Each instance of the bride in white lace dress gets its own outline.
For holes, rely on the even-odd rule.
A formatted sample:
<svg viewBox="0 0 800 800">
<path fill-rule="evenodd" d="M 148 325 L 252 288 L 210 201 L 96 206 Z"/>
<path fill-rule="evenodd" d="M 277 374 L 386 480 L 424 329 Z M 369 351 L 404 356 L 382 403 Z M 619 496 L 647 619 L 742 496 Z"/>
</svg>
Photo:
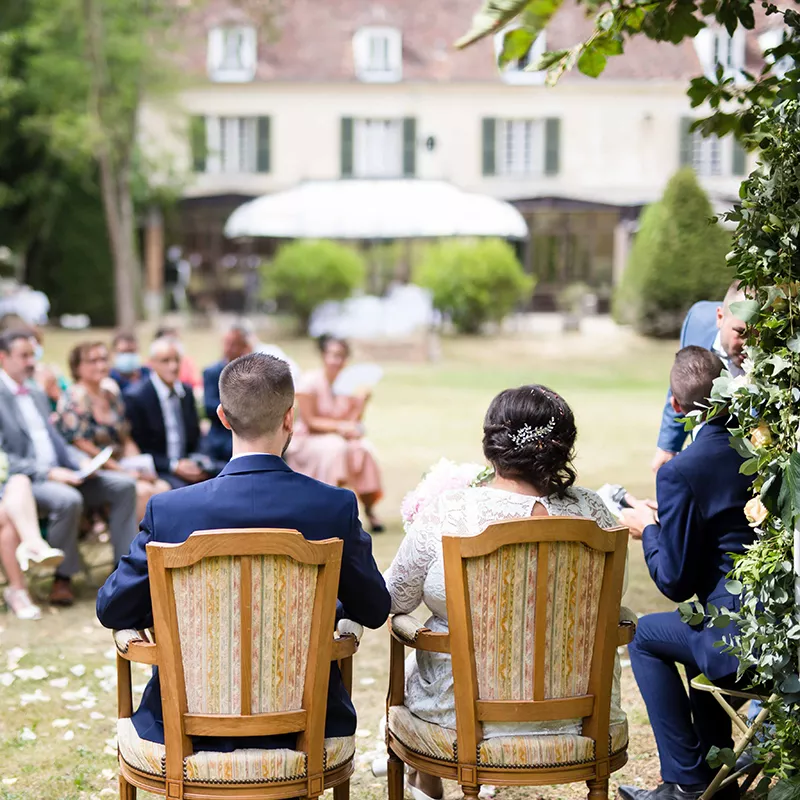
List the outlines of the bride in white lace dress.
<svg viewBox="0 0 800 800">
<path fill-rule="evenodd" d="M 483 455 L 496 471 L 492 485 L 447 492 L 419 512 L 410 527 L 385 577 L 392 600 L 392 614 L 413 613 L 423 602 L 432 613 L 425 626 L 436 632 L 448 631 L 442 544 L 442 535 L 476 536 L 496 521 L 533 516 L 591 516 L 601 527 L 614 527 L 616 522 L 598 495 L 588 489 L 572 486 L 576 476 L 571 464 L 576 433 L 573 412 L 561 397 L 543 386 L 527 386 L 504 391 L 491 402 L 484 422 Z M 406 707 L 418 718 L 453 730 L 456 725 L 451 663 L 448 655 L 417 650 L 412 653 L 406 664 Z M 541 723 L 488 724 L 484 726 L 484 737 L 514 734 L 580 733 L 580 720 L 566 720 Z M 612 694 L 611 724 L 626 719 L 620 707 L 619 662 L 617 657 Z M 441 783 L 430 776 L 419 776 L 415 796 L 441 797 Z"/>
</svg>

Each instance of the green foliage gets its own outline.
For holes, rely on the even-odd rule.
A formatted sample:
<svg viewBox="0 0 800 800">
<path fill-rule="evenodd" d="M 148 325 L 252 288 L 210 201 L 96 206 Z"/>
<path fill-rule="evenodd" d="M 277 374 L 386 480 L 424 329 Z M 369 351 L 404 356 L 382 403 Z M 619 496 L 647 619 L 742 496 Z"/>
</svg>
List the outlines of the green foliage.
<svg viewBox="0 0 800 800">
<path fill-rule="evenodd" d="M 620 321 L 632 323 L 640 333 L 653 336 L 677 336 L 688 307 L 700 300 L 719 300 L 732 280 L 732 270 L 725 258 L 731 243 L 729 234 L 715 222 L 711 224 L 712 208 L 693 171 L 687 167 L 676 173 L 668 184 L 661 200 L 645 209 L 630 255 L 628 266 L 614 298 L 614 314 Z"/>
<path fill-rule="evenodd" d="M 754 30 L 756 0 L 649 0 L 576 0 L 594 22 L 593 30 L 586 39 L 567 49 L 545 53 L 539 61 L 530 65 L 529 70 L 548 69 L 548 83 L 555 83 L 565 72 L 574 68 L 591 77 L 598 77 L 603 71 L 609 57 L 622 54 L 629 40 L 636 36 L 645 36 L 656 41 L 676 44 L 693 37 L 706 26 L 709 17 L 732 33 L 738 28 Z M 746 73 L 743 80 L 736 80 L 719 67 L 712 78 L 702 76 L 693 80 L 688 93 L 694 108 L 709 104 L 711 115 L 696 124 L 705 132 L 723 136 L 729 133 L 744 137 L 753 130 L 760 109 L 800 95 L 800 14 L 792 7 L 780 9 L 768 0 L 762 3 L 768 14 L 782 17 L 790 35 L 785 42 L 768 52 L 768 62 L 758 75 Z M 513 23 L 520 26 L 506 32 L 499 61 L 502 65 L 525 54 L 562 5 L 563 0 L 484 0 L 469 33 L 457 42 L 458 47 L 464 47 Z M 771 64 L 786 57 L 795 62 L 784 81 L 772 74 Z"/>
<path fill-rule="evenodd" d="M 743 182 L 740 207 L 725 216 L 738 225 L 730 261 L 750 297 L 734 310 L 748 322 L 747 373 L 734 379 L 724 375 L 714 383 L 712 414 L 728 407 L 735 422 L 733 445 L 746 459 L 741 471 L 755 475 L 754 496 L 745 510 L 757 533 L 756 542 L 736 560 L 729 591 L 741 592 L 741 611 L 730 615 L 739 626 L 723 637 L 728 651 L 739 659 L 739 675 L 751 674 L 766 696 L 775 691 L 779 698 L 769 706 L 774 726 L 769 737 L 759 744 L 759 758 L 766 763 L 766 773 L 782 779 L 769 797 L 800 797 L 800 686 L 798 657 L 800 630 L 795 599 L 794 529 L 800 516 L 800 455 L 797 450 L 800 421 L 800 207 L 800 103 L 787 100 L 756 115 L 755 134 L 760 146 L 760 169 Z M 710 624 L 715 624 L 717 615 L 711 608 Z"/>
<path fill-rule="evenodd" d="M 475 242 L 446 242 L 432 246 L 414 271 L 414 282 L 432 291 L 435 308 L 449 315 L 459 332 L 473 334 L 479 332 L 484 323 L 492 321 L 499 322 L 520 302 L 530 296 L 535 284 L 534 279 L 525 273 L 510 244 L 498 239 L 488 239 Z"/>
<path fill-rule="evenodd" d="M 274 300 L 295 315 L 303 332 L 307 330 L 308 323 L 313 310 L 324 301 L 345 299 L 364 284 L 366 269 L 363 257 L 354 249 L 332 241 L 319 240 L 315 241 L 297 241 L 284 245 L 278 252 L 274 260 L 263 265 L 263 293 L 265 298 Z"/>
</svg>

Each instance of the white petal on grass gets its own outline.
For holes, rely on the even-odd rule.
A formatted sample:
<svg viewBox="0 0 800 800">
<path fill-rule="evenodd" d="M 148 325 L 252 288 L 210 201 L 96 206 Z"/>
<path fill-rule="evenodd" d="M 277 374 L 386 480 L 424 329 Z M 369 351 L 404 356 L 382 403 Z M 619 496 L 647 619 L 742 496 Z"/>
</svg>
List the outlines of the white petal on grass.
<svg viewBox="0 0 800 800">
<path fill-rule="evenodd" d="M 15 678 L 14 675 L 9 672 L 0 673 L 0 685 L 6 687 L 10 686 L 14 682 Z"/>
<path fill-rule="evenodd" d="M 27 653 L 25 650 L 19 647 L 14 647 L 8 652 L 7 661 L 7 670 L 12 671 L 18 667 L 20 661 Z"/>
<path fill-rule="evenodd" d="M 11 786 L 18 782 L 18 778 L 2 778 L 2 783 L 7 786 Z"/>
<path fill-rule="evenodd" d="M 115 647 L 112 647 L 104 652 L 104 658 L 116 661 L 117 652 Z"/>
<path fill-rule="evenodd" d="M 116 796 L 117 793 L 116 790 L 106 787 L 100 791 L 100 795 L 103 796 Z"/>
<path fill-rule="evenodd" d="M 106 740 L 105 743 L 106 746 L 113 749 L 116 755 L 117 741 L 116 737 L 113 737 L 113 738 Z"/>
<path fill-rule="evenodd" d="M 82 677 L 86 672 L 86 667 L 82 664 L 77 664 L 73 666 L 69 670 L 75 677 Z"/>
<path fill-rule="evenodd" d="M 77 723 L 77 727 L 82 730 L 90 730 L 91 726 L 85 723 Z"/>
<path fill-rule="evenodd" d="M 39 688 L 33 693 L 24 693 L 20 695 L 20 704 L 23 706 L 38 702 L 50 702 L 50 697 L 42 692 Z"/>
<path fill-rule="evenodd" d="M 365 686 L 373 685 L 376 682 L 374 678 L 370 678 L 368 677 L 366 678 L 362 678 L 360 681 L 360 685 Z"/>
<path fill-rule="evenodd" d="M 70 702 L 78 700 L 83 700 L 89 696 L 89 691 L 88 687 L 84 686 L 76 691 L 63 692 L 61 696 L 63 700 Z"/>
<path fill-rule="evenodd" d="M 64 741 L 70 741 L 74 739 L 75 735 L 75 734 L 73 730 L 69 730 L 64 733 L 63 738 Z"/>
<path fill-rule="evenodd" d="M 99 777 L 105 780 L 113 780 L 116 776 L 115 771 L 110 769 L 103 769 Z"/>
<path fill-rule="evenodd" d="M 147 685 L 148 684 L 135 684 L 137 685 L 133 685 L 132 690 L 134 692 L 139 693 L 143 692 Z"/>
<path fill-rule="evenodd" d="M 116 757 L 118 755 L 117 750 L 108 746 L 107 745 L 104 749 L 104 754 Z"/>
<path fill-rule="evenodd" d="M 37 735 L 29 728 L 25 727 L 18 737 L 22 741 L 34 741 L 37 739 Z"/>
<path fill-rule="evenodd" d="M 101 720 L 105 719 L 105 715 L 99 712 L 93 711 L 90 714 L 90 719 L 95 720 Z"/>
<path fill-rule="evenodd" d="M 63 728 L 68 726 L 71 724 L 71 720 L 66 718 L 60 718 L 52 721 L 52 726 L 56 728 Z"/>
<path fill-rule="evenodd" d="M 364 729 L 357 729 L 356 734 L 356 738 L 367 738 L 373 735 L 370 730 Z"/>
<path fill-rule="evenodd" d="M 49 680 L 49 685 L 54 688 L 61 689 L 65 689 L 69 682 L 69 679 L 65 677 L 57 678 Z"/>
<path fill-rule="evenodd" d="M 21 680 L 42 680 L 46 678 L 48 674 L 47 670 L 43 666 L 37 665 L 30 669 L 21 668 L 14 670 L 14 675 Z"/>
</svg>

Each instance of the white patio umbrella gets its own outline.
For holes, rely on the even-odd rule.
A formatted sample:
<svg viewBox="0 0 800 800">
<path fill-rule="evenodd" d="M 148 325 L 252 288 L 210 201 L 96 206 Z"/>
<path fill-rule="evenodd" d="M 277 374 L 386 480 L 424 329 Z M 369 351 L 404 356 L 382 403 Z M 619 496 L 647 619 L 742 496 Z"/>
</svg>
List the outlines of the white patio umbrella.
<svg viewBox="0 0 800 800">
<path fill-rule="evenodd" d="M 238 207 L 226 222 L 225 235 L 229 238 L 251 237 L 357 239 L 363 240 L 471 236 L 523 239 L 528 235 L 527 224 L 518 210 L 508 203 L 488 196 L 466 192 L 443 181 L 409 180 L 335 180 L 307 182 L 285 191 L 259 197 Z"/>
</svg>

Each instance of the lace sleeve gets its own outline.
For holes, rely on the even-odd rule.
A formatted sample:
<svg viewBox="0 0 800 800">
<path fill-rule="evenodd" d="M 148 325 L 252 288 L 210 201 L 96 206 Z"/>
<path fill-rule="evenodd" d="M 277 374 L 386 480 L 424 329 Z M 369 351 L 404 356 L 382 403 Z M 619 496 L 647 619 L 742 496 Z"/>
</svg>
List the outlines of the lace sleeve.
<svg viewBox="0 0 800 800">
<path fill-rule="evenodd" d="M 425 580 L 440 546 L 438 534 L 441 530 L 444 517 L 445 497 L 440 497 L 420 512 L 416 519 L 411 523 L 394 559 L 384 576 L 391 599 L 391 613 L 411 613 L 422 603 Z"/>
</svg>

